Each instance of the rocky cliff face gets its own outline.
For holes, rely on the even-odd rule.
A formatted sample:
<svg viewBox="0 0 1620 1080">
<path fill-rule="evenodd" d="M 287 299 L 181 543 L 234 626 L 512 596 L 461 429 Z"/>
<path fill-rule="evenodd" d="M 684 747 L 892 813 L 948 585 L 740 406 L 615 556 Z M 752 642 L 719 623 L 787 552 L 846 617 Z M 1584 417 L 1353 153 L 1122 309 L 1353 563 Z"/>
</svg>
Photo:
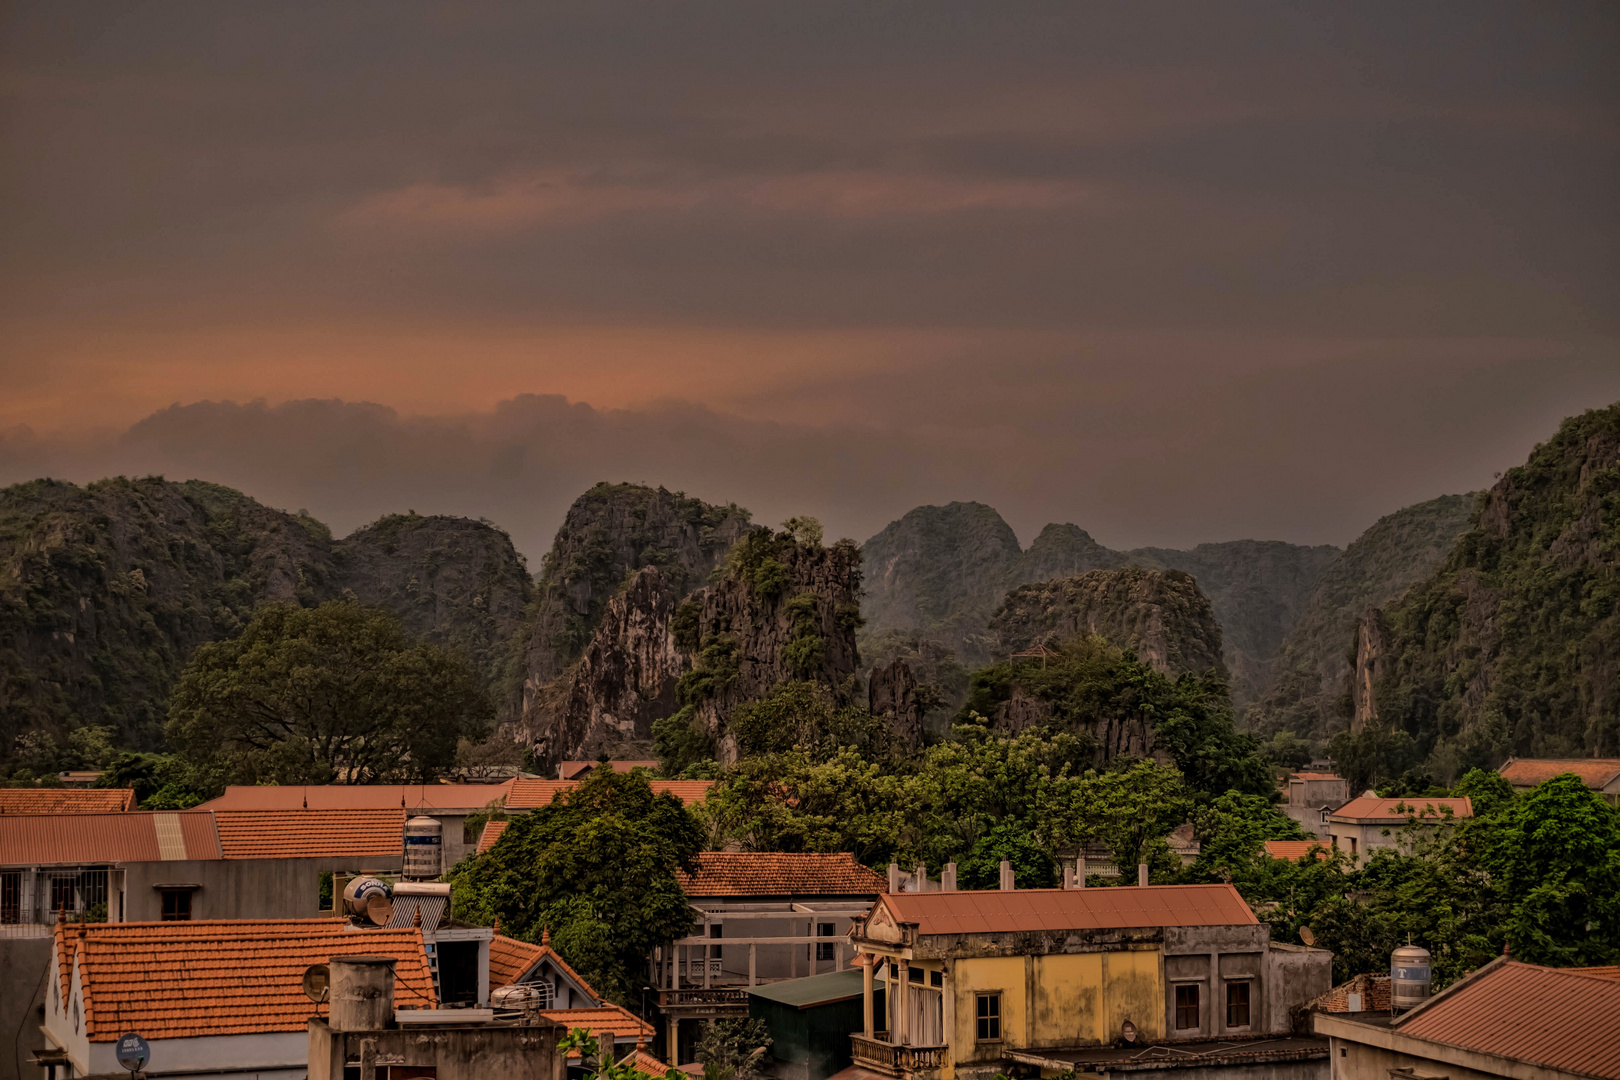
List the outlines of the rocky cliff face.
<svg viewBox="0 0 1620 1080">
<path fill-rule="evenodd" d="M 1351 650 L 1368 646 L 1363 619 L 1370 607 L 1389 604 L 1441 566 L 1468 526 L 1478 495 L 1451 495 L 1414 505 L 1382 518 L 1348 546 L 1320 577 L 1303 612 L 1279 650 L 1265 694 L 1244 713 L 1249 728 L 1264 734 L 1286 731 L 1321 740 L 1344 726 L 1352 711 L 1365 723 L 1366 709 L 1345 699 L 1351 687 Z M 1358 680 L 1354 694 L 1363 702 L 1371 689 Z"/>
<path fill-rule="evenodd" d="M 1157 571 L 1130 567 L 1113 570 L 1095 570 L 1073 577 L 1021 586 L 1010 592 L 990 622 L 1001 656 L 1051 646 L 1075 635 L 1098 634 L 1114 645 L 1136 652 L 1139 659 L 1166 675 L 1214 670 L 1225 677 L 1221 629 L 1206 598 L 1190 575 L 1179 571 Z"/>
<path fill-rule="evenodd" d="M 1471 524 L 1437 572 L 1378 613 L 1385 632 L 1376 660 L 1365 646 L 1359 652 L 1355 683 L 1371 686 L 1359 719 L 1401 729 L 1411 735 L 1437 777 L 1448 778 L 1473 765 L 1493 766 L 1506 756 L 1612 756 L 1620 752 L 1620 404 L 1565 421 L 1553 439 L 1536 448 L 1525 465 L 1509 470 L 1482 498 Z"/>
<path fill-rule="evenodd" d="M 868 541 L 862 549 L 869 585 L 863 613 L 868 621 L 864 639 L 876 646 L 888 631 L 916 632 L 944 645 L 969 667 L 985 663 L 995 654 L 996 642 L 984 626 L 1008 592 L 1018 586 L 1126 566 L 1186 572 L 1195 578 L 1219 621 L 1235 701 L 1242 704 L 1258 696 L 1269 678 L 1272 659 L 1303 610 L 1317 579 L 1340 553 L 1331 546 L 1308 547 L 1272 541 L 1242 541 L 1202 545 L 1187 551 L 1157 548 L 1111 551 L 1075 525 L 1047 525 L 1027 551 L 1020 551 L 1012 531 L 994 510 L 981 504 L 953 503 L 945 507 L 918 507 Z"/>
<path fill-rule="evenodd" d="M 662 569 L 662 586 L 682 596 L 704 582 L 748 527 L 749 513 L 735 505 L 715 506 L 679 493 L 637 485 L 598 483 L 573 503 L 542 566 L 534 614 L 525 633 L 523 711 L 530 712 L 536 695 L 553 681 L 579 656 L 603 619 L 610 602 L 631 573 L 652 565 Z"/>
<path fill-rule="evenodd" d="M 722 761 L 735 759 L 735 747 L 726 730 L 726 717 L 739 705 L 759 699 L 782 682 L 802 679 L 841 689 L 856 671 L 860 556 L 852 544 L 807 544 L 758 528 L 743 538 L 714 582 L 683 596 L 661 568 L 641 571 L 613 600 L 583 653 L 555 682 L 535 693 L 522 721 L 525 733 L 541 763 L 594 753 L 618 742 L 650 738 L 654 722 L 669 717 L 713 743 Z"/>
<path fill-rule="evenodd" d="M 896 659 L 886 664 L 875 666 L 872 670 L 868 682 L 868 707 L 871 714 L 886 718 L 901 747 L 915 752 L 922 740 L 924 710 L 917 694 L 917 683 L 910 668 L 904 660 Z"/>
</svg>

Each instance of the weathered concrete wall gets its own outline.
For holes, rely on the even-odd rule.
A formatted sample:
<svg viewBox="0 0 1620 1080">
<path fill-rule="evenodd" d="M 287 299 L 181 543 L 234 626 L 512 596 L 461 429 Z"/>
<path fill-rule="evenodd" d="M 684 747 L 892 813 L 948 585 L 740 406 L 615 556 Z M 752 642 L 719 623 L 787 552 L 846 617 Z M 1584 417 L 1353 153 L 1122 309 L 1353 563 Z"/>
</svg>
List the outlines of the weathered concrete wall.
<svg viewBox="0 0 1620 1080">
<path fill-rule="evenodd" d="M 1453 1060 L 1372 1046 L 1346 1039 L 1331 1038 L 1330 1060 L 1333 1071 L 1331 1080 L 1388 1080 L 1394 1069 L 1414 1069 L 1419 1075 L 1442 1076 L 1450 1080 L 1500 1080 L 1502 1074 L 1469 1068 Z M 1553 1080 L 1563 1075 L 1552 1070 L 1526 1065 L 1514 1075 L 1523 1077 L 1540 1076 Z"/>
<path fill-rule="evenodd" d="M 52 955 L 52 937 L 0 937 L 0 1080 L 30 1080 L 40 1074 L 39 1067 L 27 1064 L 31 1049 L 45 1045 L 39 1029 L 44 1017 L 43 1007 Z"/>
<path fill-rule="evenodd" d="M 1276 1033 L 1285 1032 L 1295 1026 L 1294 1015 L 1300 1008 L 1332 989 L 1332 953 L 1327 950 L 1274 942 L 1268 949 L 1266 960 L 1266 1031 Z"/>
<path fill-rule="evenodd" d="M 308 1029 L 308 1080 L 343 1080 L 345 1063 L 374 1053 L 378 1074 L 384 1066 L 427 1066 L 435 1068 L 438 1080 L 487 1080 L 493 1076 L 508 1080 L 564 1080 L 566 1061 L 555 1048 L 568 1029 L 556 1024 L 520 1025 L 515 1024 L 433 1025 L 360 1032 L 333 1032 L 323 1019 L 313 1018 Z"/>
<path fill-rule="evenodd" d="M 161 920 L 162 897 L 159 885 L 200 884 L 192 895 L 191 919 L 312 918 L 333 915 L 333 910 L 319 908 L 319 877 L 322 872 L 359 869 L 358 864 L 371 871 L 397 873 L 401 866 L 401 858 L 387 859 L 288 859 L 177 861 L 126 864 L 123 922 Z"/>
</svg>

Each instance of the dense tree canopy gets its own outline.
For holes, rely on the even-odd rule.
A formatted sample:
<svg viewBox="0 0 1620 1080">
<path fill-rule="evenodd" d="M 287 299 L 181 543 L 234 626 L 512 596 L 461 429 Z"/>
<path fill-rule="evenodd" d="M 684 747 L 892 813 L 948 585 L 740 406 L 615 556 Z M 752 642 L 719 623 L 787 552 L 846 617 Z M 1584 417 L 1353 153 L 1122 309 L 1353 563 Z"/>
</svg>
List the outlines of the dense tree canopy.
<svg viewBox="0 0 1620 1080">
<path fill-rule="evenodd" d="M 342 599 L 311 608 L 280 604 L 262 608 L 237 638 L 200 645 L 172 693 L 167 735 L 170 748 L 213 783 L 365 783 L 426 780 L 453 766 L 459 739 L 482 737 L 492 709 L 473 672 L 459 656 L 434 645 L 413 643 L 389 614 Z"/>
<path fill-rule="evenodd" d="M 548 928 L 553 946 L 597 991 L 626 1004 L 644 976 L 651 949 L 691 932 L 692 913 L 675 875 L 703 848 L 703 829 L 675 796 L 654 793 L 643 774 L 597 769 L 576 788 L 528 814 L 512 816 L 499 841 L 486 853 L 466 859 L 451 872 L 457 918 L 486 926 L 498 919 L 503 933 L 537 943 Z"/>
</svg>

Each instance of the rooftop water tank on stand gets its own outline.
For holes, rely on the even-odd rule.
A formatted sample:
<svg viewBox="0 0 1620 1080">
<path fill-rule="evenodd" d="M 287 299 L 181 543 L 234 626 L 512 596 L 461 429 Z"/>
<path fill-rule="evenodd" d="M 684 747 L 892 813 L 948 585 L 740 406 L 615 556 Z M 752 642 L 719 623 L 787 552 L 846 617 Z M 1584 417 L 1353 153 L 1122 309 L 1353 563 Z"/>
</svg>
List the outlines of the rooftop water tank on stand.
<svg viewBox="0 0 1620 1080">
<path fill-rule="evenodd" d="M 386 883 L 374 877 L 360 876 L 349 881 L 343 891 L 344 910 L 348 914 L 368 919 L 378 925 L 385 925 L 391 916 L 391 890 Z"/>
<path fill-rule="evenodd" d="M 1430 997 L 1431 983 L 1431 954 L 1425 949 L 1410 943 L 1393 951 L 1391 959 L 1391 977 L 1392 1011 L 1397 1014 L 1414 1008 Z"/>
<path fill-rule="evenodd" d="M 406 821 L 404 837 L 405 845 L 403 875 L 406 879 L 429 880 L 439 877 L 442 872 L 442 825 L 437 819 L 425 816 L 415 816 Z"/>
</svg>

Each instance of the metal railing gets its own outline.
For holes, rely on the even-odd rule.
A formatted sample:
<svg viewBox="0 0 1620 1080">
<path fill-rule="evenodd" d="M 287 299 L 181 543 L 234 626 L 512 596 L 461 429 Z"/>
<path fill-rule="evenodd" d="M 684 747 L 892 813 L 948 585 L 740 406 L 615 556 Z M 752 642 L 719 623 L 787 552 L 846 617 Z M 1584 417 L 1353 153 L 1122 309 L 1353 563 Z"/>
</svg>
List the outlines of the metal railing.
<svg viewBox="0 0 1620 1080">
<path fill-rule="evenodd" d="M 940 1069 L 944 1065 L 946 1046 L 912 1046 L 898 1045 L 861 1035 L 851 1035 L 852 1057 L 857 1064 L 897 1077 Z"/>
<path fill-rule="evenodd" d="M 734 1007 L 747 1009 L 747 993 L 745 988 L 682 988 L 678 989 L 660 989 L 658 1000 L 660 1008 L 689 1008 L 702 1007 L 721 1008 Z"/>
</svg>

